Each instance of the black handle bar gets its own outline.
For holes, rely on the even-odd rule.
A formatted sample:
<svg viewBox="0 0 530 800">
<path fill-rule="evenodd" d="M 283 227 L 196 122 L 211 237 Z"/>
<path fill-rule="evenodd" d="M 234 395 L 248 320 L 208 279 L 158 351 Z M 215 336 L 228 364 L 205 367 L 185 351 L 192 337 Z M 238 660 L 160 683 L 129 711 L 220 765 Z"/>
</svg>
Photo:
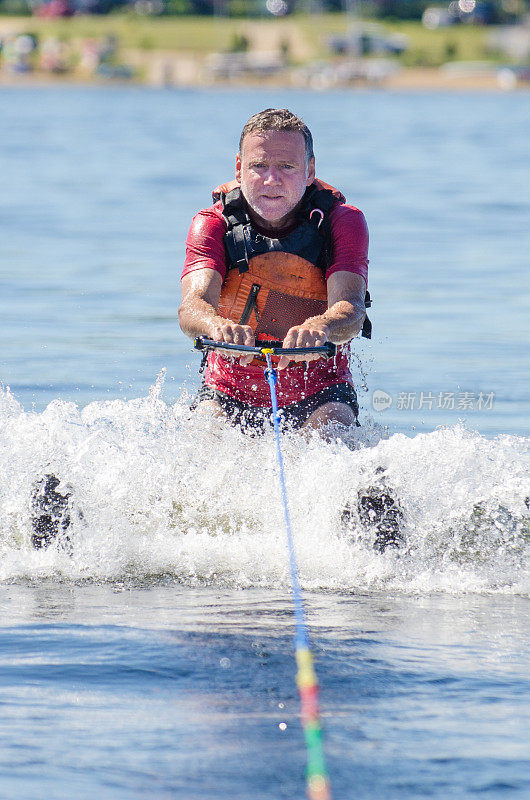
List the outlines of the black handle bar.
<svg viewBox="0 0 530 800">
<path fill-rule="evenodd" d="M 194 345 L 195 349 L 203 351 L 216 349 L 229 350 L 242 353 L 253 353 L 259 356 L 264 356 L 266 351 L 275 356 L 311 354 L 317 353 L 326 358 L 333 358 L 336 354 L 337 348 L 335 344 L 328 342 L 320 346 L 297 348 L 285 348 L 278 346 L 276 342 L 261 342 L 259 346 L 248 346 L 222 342 L 217 342 L 204 337 L 197 337 L 194 341 Z"/>
</svg>

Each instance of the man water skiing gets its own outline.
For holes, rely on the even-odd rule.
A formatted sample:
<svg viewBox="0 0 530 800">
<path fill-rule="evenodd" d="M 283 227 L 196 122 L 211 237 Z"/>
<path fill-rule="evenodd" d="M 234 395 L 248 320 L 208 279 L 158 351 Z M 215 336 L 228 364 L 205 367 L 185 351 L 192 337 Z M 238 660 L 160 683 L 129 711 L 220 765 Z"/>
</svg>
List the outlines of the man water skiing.
<svg viewBox="0 0 530 800">
<path fill-rule="evenodd" d="M 214 191 L 214 205 L 196 214 L 187 237 L 179 320 L 183 332 L 193 338 L 203 336 L 218 342 L 252 346 L 259 342 L 276 342 L 287 348 L 315 347 L 330 342 L 338 346 L 336 356 L 328 360 L 314 354 L 282 356 L 278 364 L 277 396 L 283 423 L 292 429 L 314 429 L 326 436 L 330 427 L 358 425 L 358 405 L 348 361 L 348 343 L 361 331 L 369 338 L 371 326 L 366 317 L 368 232 L 362 212 L 347 203 L 341 192 L 316 179 L 312 135 L 302 120 L 286 109 L 267 109 L 251 117 L 243 129 L 236 161 L 236 179 Z M 197 399 L 197 409 L 225 416 L 245 431 L 260 432 L 271 422 L 271 395 L 262 364 L 246 353 L 234 359 L 218 350 L 208 354 L 204 380 Z M 57 540 L 69 546 L 70 494 L 60 494 L 57 476 L 47 475 L 33 487 L 32 504 L 33 547 L 42 548 Z M 341 517 L 346 524 L 356 518 L 374 529 L 376 550 L 400 544 L 400 511 L 380 475 L 379 484 L 359 493 L 355 510 L 348 506 Z"/>
<path fill-rule="evenodd" d="M 312 135 L 303 121 L 286 109 L 267 109 L 251 117 L 243 129 L 236 161 L 236 180 L 214 191 L 214 205 L 195 216 L 187 237 L 179 318 L 182 331 L 192 338 L 204 336 L 212 340 L 253 346 L 257 340 L 279 340 L 286 347 L 311 347 L 331 342 L 340 346 L 336 357 L 328 361 L 316 355 L 282 357 L 278 364 L 278 400 L 284 422 L 295 428 L 322 428 L 331 422 L 349 426 L 357 424 L 358 407 L 345 346 L 362 329 L 365 318 L 368 234 L 364 217 L 358 209 L 346 204 L 340 192 L 316 180 Z M 262 427 L 270 416 L 271 400 L 262 365 L 252 362 L 252 356 L 242 356 L 236 361 L 218 352 L 209 354 L 205 377 L 198 397 L 200 409 L 224 413 L 243 427 Z M 369 327 L 366 323 L 364 333 L 369 336 Z"/>
<path fill-rule="evenodd" d="M 277 395 L 283 423 L 293 429 L 315 429 L 325 436 L 330 427 L 358 425 L 358 405 L 348 361 L 348 343 L 361 331 L 369 338 L 372 327 L 366 317 L 368 251 L 368 232 L 363 213 L 347 203 L 339 191 L 316 179 L 312 135 L 302 120 L 286 109 L 267 109 L 252 116 L 244 126 L 236 159 L 235 181 L 213 190 L 214 204 L 195 215 L 187 237 L 179 318 L 182 331 L 191 338 L 204 337 L 219 342 L 252 346 L 275 339 L 286 348 L 319 346 L 331 342 L 338 346 L 336 357 L 328 360 L 316 355 L 281 356 L 278 365 Z M 223 415 L 246 431 L 262 431 L 271 419 L 271 397 L 262 365 L 247 354 L 235 359 L 218 351 L 208 353 L 205 375 L 197 397 L 197 409 Z M 376 550 L 399 544 L 401 512 L 385 485 L 381 469 L 378 484 L 360 493 L 356 503 L 359 520 L 374 529 Z M 355 512 L 349 505 L 341 514 L 344 524 L 354 523 Z"/>
</svg>

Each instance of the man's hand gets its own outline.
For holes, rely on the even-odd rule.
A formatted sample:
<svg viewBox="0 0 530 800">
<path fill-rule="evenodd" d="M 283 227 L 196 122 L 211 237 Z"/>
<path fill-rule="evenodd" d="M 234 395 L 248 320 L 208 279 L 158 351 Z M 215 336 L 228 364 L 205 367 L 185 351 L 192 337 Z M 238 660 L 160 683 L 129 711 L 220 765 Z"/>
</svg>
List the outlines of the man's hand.
<svg viewBox="0 0 530 800">
<path fill-rule="evenodd" d="M 237 344 L 247 346 L 254 346 L 255 342 L 254 334 L 251 327 L 247 325 L 242 325 L 219 317 L 211 320 L 208 331 L 208 337 L 215 341 Z M 252 354 L 242 354 L 240 355 L 233 351 L 229 351 L 219 350 L 223 355 L 238 358 L 242 366 L 249 365 L 255 356 Z"/>
<path fill-rule="evenodd" d="M 306 320 L 303 324 L 291 328 L 288 332 L 282 344 L 283 348 L 323 346 L 329 339 L 329 332 L 327 324 L 317 317 Z M 291 356 L 282 356 L 278 363 L 278 370 L 286 368 L 290 361 L 304 361 L 308 362 L 320 358 L 321 354 L 316 353 Z"/>
</svg>

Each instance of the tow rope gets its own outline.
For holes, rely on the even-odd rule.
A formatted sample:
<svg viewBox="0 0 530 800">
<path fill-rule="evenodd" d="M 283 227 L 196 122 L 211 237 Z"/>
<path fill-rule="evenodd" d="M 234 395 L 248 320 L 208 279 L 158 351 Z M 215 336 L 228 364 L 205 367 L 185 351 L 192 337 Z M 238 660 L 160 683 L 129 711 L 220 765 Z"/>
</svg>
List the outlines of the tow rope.
<svg viewBox="0 0 530 800">
<path fill-rule="evenodd" d="M 224 349 L 248 353 L 252 352 L 265 358 L 267 366 L 264 372 L 269 385 L 273 412 L 273 423 L 288 550 L 295 623 L 295 655 L 297 667 L 296 681 L 301 701 L 301 720 L 307 752 L 306 785 L 307 800 L 331 800 L 331 790 L 324 757 L 322 728 L 319 707 L 319 688 L 310 645 L 305 611 L 290 517 L 280 436 L 280 418 L 278 410 L 276 387 L 277 379 L 277 372 L 272 363 L 272 356 L 290 355 L 306 353 L 319 353 L 328 358 L 336 354 L 336 346 L 328 342 L 324 346 L 309 348 L 254 347 L 221 343 L 200 337 L 195 340 L 195 349 L 202 350 Z"/>
</svg>

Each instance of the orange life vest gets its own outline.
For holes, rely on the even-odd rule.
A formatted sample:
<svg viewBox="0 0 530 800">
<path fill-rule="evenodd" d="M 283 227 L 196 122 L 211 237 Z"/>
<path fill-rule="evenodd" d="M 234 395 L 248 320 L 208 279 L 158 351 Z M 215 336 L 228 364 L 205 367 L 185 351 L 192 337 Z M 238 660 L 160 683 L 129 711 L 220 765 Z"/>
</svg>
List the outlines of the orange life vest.
<svg viewBox="0 0 530 800">
<path fill-rule="evenodd" d="M 227 257 L 227 274 L 222 286 L 218 312 L 223 317 L 251 327 L 258 341 L 274 341 L 280 343 L 292 326 L 301 324 L 307 319 L 324 313 L 328 307 L 325 274 L 330 260 L 331 236 L 328 215 L 336 203 L 345 203 L 345 198 L 339 191 L 316 179 L 306 191 L 299 208 L 299 223 L 293 231 L 280 239 L 271 238 L 258 233 L 252 225 L 239 185 L 234 181 L 217 187 L 212 194 L 214 202 L 221 200 L 227 227 L 224 240 Z M 368 320 L 363 327 L 363 335 L 370 338 L 371 326 Z M 367 306 L 371 302 L 367 293 Z"/>
</svg>

